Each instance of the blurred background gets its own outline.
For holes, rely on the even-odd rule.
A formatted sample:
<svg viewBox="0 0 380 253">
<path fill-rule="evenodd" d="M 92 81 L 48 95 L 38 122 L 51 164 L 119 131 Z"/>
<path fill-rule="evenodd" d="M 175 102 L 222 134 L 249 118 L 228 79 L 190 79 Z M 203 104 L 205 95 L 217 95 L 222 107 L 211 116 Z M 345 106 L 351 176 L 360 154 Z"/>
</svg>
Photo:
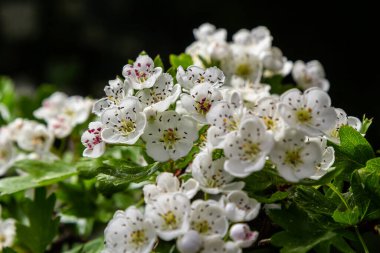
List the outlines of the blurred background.
<svg viewBox="0 0 380 253">
<path fill-rule="evenodd" d="M 52 1 L 34 0 L 0 0 L 0 75 L 7 75 L 13 78 L 18 88 L 26 92 L 42 83 L 54 83 L 59 89 L 71 94 L 89 95 L 93 97 L 103 96 L 103 87 L 118 74 L 129 59 L 134 59 L 143 49 L 153 57 L 159 53 L 166 63 L 170 53 L 180 54 L 194 40 L 192 29 L 207 21 L 228 30 L 230 39 L 235 32 L 242 28 L 250 29 L 259 25 L 268 26 L 274 38 L 273 45 L 281 48 L 285 56 L 294 61 L 300 59 L 306 61 L 317 59 L 324 65 L 331 86 L 330 93 L 335 107 L 341 107 L 349 114 L 361 118 L 364 113 L 375 118 L 374 124 L 367 135 L 376 148 L 380 148 L 380 91 L 380 62 L 378 31 L 379 20 L 374 6 L 363 1 L 340 4 L 304 1 L 300 3 L 285 1 L 184 1 L 145 0 L 141 1 L 119 0 L 56 0 Z"/>
</svg>

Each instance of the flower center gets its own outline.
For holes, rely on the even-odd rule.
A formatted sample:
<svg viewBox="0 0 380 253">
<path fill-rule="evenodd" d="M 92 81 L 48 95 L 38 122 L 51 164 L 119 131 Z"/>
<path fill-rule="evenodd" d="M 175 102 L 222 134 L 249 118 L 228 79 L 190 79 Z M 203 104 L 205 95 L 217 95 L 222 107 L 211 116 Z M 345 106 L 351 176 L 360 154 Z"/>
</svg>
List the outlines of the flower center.
<svg viewBox="0 0 380 253">
<path fill-rule="evenodd" d="M 8 158 L 9 154 L 7 150 L 1 149 L 0 150 L 0 160 L 4 160 Z"/>
<path fill-rule="evenodd" d="M 299 122 L 302 123 L 306 123 L 311 121 L 312 119 L 312 109 L 310 108 L 301 108 L 303 109 L 299 109 L 296 113 L 296 116 Z"/>
<path fill-rule="evenodd" d="M 244 150 L 244 156 L 241 158 L 244 160 L 254 160 L 259 152 L 261 151 L 260 146 L 256 143 L 249 142 L 245 142 L 242 146 L 243 152 Z"/>
<path fill-rule="evenodd" d="M 124 135 L 128 135 L 133 132 L 134 132 L 136 127 L 134 122 L 132 120 L 128 119 L 122 119 L 120 123 L 120 128 L 119 126 L 120 133 L 121 131 Z"/>
<path fill-rule="evenodd" d="M 224 117 L 223 122 L 228 132 L 234 131 L 238 129 L 238 122 L 233 119 L 225 118 Z"/>
<path fill-rule="evenodd" d="M 204 98 L 200 101 L 196 101 L 196 108 L 197 112 L 203 115 L 207 114 L 207 113 L 210 109 L 212 104 L 211 103 L 208 98 Z"/>
<path fill-rule="evenodd" d="M 239 65 L 238 65 L 236 69 L 235 74 L 242 77 L 248 77 L 252 72 L 252 70 L 249 64 L 241 64 Z"/>
<path fill-rule="evenodd" d="M 42 135 L 38 135 L 40 136 L 35 136 L 32 140 L 32 144 L 35 145 L 41 145 L 46 141 L 46 137 Z"/>
<path fill-rule="evenodd" d="M 140 246 L 145 244 L 146 240 L 145 234 L 144 230 L 136 230 L 131 233 L 131 240 L 133 244 Z"/>
<path fill-rule="evenodd" d="M 264 116 L 266 117 L 263 117 L 264 124 L 265 124 L 268 130 L 273 130 L 275 127 L 275 122 L 272 118 L 268 117 Z"/>
<path fill-rule="evenodd" d="M 172 149 L 174 148 L 174 145 L 180 138 L 177 137 L 177 134 L 175 130 L 171 128 L 166 129 L 168 130 L 164 130 L 163 135 L 160 141 L 164 143 L 167 148 Z"/>
<path fill-rule="evenodd" d="M 290 164 L 291 166 L 296 167 L 301 164 L 303 163 L 300 153 L 301 151 L 301 149 L 297 149 L 295 150 L 287 151 L 285 155 L 285 159 L 284 161 L 286 164 Z"/>
<path fill-rule="evenodd" d="M 204 220 L 202 221 L 200 221 L 196 223 L 195 222 L 194 229 L 197 231 L 202 234 L 204 234 L 208 232 L 210 228 L 209 227 L 208 221 Z"/>
<path fill-rule="evenodd" d="M 171 211 L 168 211 L 168 212 L 162 215 L 161 215 L 165 222 L 167 226 L 172 228 L 173 229 L 177 227 L 177 222 L 175 214 Z"/>
</svg>

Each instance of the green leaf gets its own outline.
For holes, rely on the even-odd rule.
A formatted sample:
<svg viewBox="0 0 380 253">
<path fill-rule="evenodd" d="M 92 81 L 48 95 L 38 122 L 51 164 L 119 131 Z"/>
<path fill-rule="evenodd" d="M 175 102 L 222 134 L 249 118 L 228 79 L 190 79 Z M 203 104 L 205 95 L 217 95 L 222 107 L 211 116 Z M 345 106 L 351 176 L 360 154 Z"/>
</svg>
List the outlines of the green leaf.
<svg viewBox="0 0 380 253">
<path fill-rule="evenodd" d="M 366 134 L 368 130 L 371 125 L 373 120 L 371 117 L 371 119 L 367 118 L 364 114 L 363 116 L 361 130 L 360 128 L 359 132 L 364 135 L 365 134 Z"/>
<path fill-rule="evenodd" d="M 80 245 L 77 246 L 69 250 L 64 252 L 65 253 L 101 253 L 104 248 L 104 238 L 102 237 L 95 239 L 88 242 L 84 244 Z"/>
<path fill-rule="evenodd" d="M 333 218 L 336 222 L 348 225 L 355 225 L 360 221 L 360 217 L 361 215 L 358 207 L 356 205 L 355 207 L 351 209 L 351 208 L 344 211 L 335 210 L 332 216 Z"/>
<path fill-rule="evenodd" d="M 360 177 L 359 173 L 356 171 L 354 171 L 351 177 L 351 189 L 350 189 L 353 194 L 352 196 L 354 201 L 355 206 L 359 207 L 360 219 L 361 221 L 366 215 L 371 202 L 371 200 L 363 186 L 364 186 Z"/>
<path fill-rule="evenodd" d="M 11 248 L 7 247 L 5 248 L 4 248 L 2 252 L 5 253 L 18 253 L 16 251 Z"/>
<path fill-rule="evenodd" d="M 181 66 L 185 69 L 193 64 L 193 61 L 191 56 L 187 54 L 182 53 L 179 55 L 170 54 L 169 59 L 170 63 L 175 70 L 180 66 Z"/>
<path fill-rule="evenodd" d="M 35 195 L 33 200 L 26 199 L 24 205 L 24 210 L 28 221 L 27 224 L 23 224 L 19 223 L 16 224 L 17 231 L 17 235 L 20 242 L 28 248 L 34 253 L 40 253 L 45 252 L 46 248 L 52 242 L 58 231 L 59 221 L 59 217 L 52 218 L 56 199 L 54 194 L 53 194 L 46 198 L 46 190 L 43 188 L 39 188 L 35 190 Z"/>
<path fill-rule="evenodd" d="M 15 163 L 14 167 L 15 167 L 29 174 L 26 175 L 17 176 L 11 177 L 7 177 L 0 180 L 0 195 L 10 194 L 27 189 L 50 185 L 56 183 L 65 179 L 69 177 L 77 174 L 76 169 L 70 165 L 59 161 L 52 162 L 52 163 L 35 160 L 22 160 Z"/>
<path fill-rule="evenodd" d="M 154 60 L 154 66 L 157 67 L 161 67 L 163 71 L 164 69 L 164 65 L 160 56 L 161 55 L 157 55 Z"/>
<path fill-rule="evenodd" d="M 289 192 L 287 191 L 278 191 L 268 196 L 264 196 L 252 193 L 253 194 L 249 194 L 251 195 L 249 196 L 254 198 L 261 203 L 268 203 L 266 204 L 274 203 L 287 198 L 289 196 Z"/>
</svg>

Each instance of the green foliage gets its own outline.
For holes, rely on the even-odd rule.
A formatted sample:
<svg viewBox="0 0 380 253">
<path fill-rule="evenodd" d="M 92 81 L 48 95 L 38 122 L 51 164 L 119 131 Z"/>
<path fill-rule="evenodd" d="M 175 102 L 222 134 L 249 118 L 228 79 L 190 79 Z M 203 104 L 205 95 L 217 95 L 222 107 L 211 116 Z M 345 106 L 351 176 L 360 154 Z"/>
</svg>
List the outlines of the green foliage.
<svg viewBox="0 0 380 253">
<path fill-rule="evenodd" d="M 56 183 L 76 174 L 78 173 L 75 168 L 69 164 L 65 163 L 61 161 L 50 162 L 46 162 L 35 160 L 22 160 L 15 163 L 14 167 L 28 174 L 18 176 L 8 177 L 0 179 L 0 195 L 10 194 L 27 189 L 50 185 Z"/>
<path fill-rule="evenodd" d="M 154 66 L 157 67 L 161 67 L 164 71 L 164 65 L 161 59 L 160 55 L 157 55 L 154 59 Z"/>
<path fill-rule="evenodd" d="M 99 253 L 103 250 L 104 246 L 103 239 L 102 237 L 90 241 L 82 245 L 79 245 L 75 247 L 70 250 L 63 252 L 66 253 Z"/>
<path fill-rule="evenodd" d="M 17 224 L 17 232 L 18 240 L 29 249 L 32 253 L 40 253 L 45 252 L 47 246 L 51 244 L 58 231 L 59 221 L 59 217 L 53 217 L 54 206 L 56 199 L 54 194 L 46 198 L 46 190 L 43 188 L 39 188 L 35 190 L 35 195 L 33 200 L 29 199 L 26 199 L 23 208 L 28 222 L 24 224 L 20 223 Z"/>
<path fill-rule="evenodd" d="M 292 84 L 283 84 L 283 76 L 281 75 L 274 75 L 270 77 L 268 77 L 263 79 L 262 83 L 269 84 L 271 87 L 271 93 L 280 95 L 286 91 L 292 88 L 294 88 L 296 87 Z"/>
</svg>

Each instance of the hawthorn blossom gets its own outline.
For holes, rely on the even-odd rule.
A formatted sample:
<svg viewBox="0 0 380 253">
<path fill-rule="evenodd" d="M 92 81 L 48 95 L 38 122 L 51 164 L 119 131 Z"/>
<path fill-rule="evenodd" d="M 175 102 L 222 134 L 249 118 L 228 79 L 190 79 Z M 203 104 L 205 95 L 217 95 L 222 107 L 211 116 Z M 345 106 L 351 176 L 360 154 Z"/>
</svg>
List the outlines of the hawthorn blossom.
<svg viewBox="0 0 380 253">
<path fill-rule="evenodd" d="M 223 241 L 223 239 L 218 236 L 213 236 L 208 239 L 204 241 L 203 249 L 199 252 L 202 253 L 212 253 L 216 252 L 231 253 L 241 253 L 242 251 L 240 247 L 234 242 L 228 241 L 227 242 Z"/>
<path fill-rule="evenodd" d="M 275 143 L 275 145 L 270 155 L 271 161 L 275 164 L 280 175 L 289 182 L 297 182 L 302 179 L 310 177 L 316 174 L 318 166 L 321 164 L 323 151 L 320 144 L 312 141 L 308 141 L 303 133 L 294 129 L 288 129 L 282 139 Z"/>
<path fill-rule="evenodd" d="M 152 224 L 149 220 L 145 220 L 143 215 L 134 205 L 123 211 L 117 211 L 107 226 L 104 233 L 105 239 L 105 250 L 114 253 L 122 253 L 126 252 L 137 253 L 149 253 L 153 249 L 156 239 L 156 233 Z"/>
<path fill-rule="evenodd" d="M 43 125 L 33 121 L 26 121 L 23 125 L 19 134 L 17 137 L 17 143 L 19 147 L 26 151 L 32 151 L 38 153 L 48 153 L 54 141 L 54 137 L 52 133 Z"/>
<path fill-rule="evenodd" d="M 205 23 L 201 25 L 200 24 L 199 28 L 194 29 L 193 32 L 195 39 L 201 41 L 208 41 L 221 40 L 225 40 L 227 33 L 225 29 L 215 29 L 217 28 L 213 25 L 209 23 Z"/>
<path fill-rule="evenodd" d="M 0 128 L 0 176 L 4 175 L 7 171 L 13 164 L 14 161 L 16 157 L 16 150 L 9 136 L 9 131 L 5 127 L 1 127 L 3 128 Z"/>
<path fill-rule="evenodd" d="M 247 51 L 251 54 L 258 56 L 263 52 L 271 47 L 272 41 L 272 37 L 269 30 L 265 27 L 264 26 L 260 26 L 255 28 L 250 31 L 246 29 L 242 29 L 233 35 L 233 40 L 234 44 L 232 46 L 238 45 L 240 46 L 244 46 Z"/>
<path fill-rule="evenodd" d="M 183 108 L 196 120 L 201 123 L 206 123 L 206 115 L 210 110 L 215 103 L 222 100 L 222 95 L 218 88 L 213 87 L 212 83 L 206 83 L 201 85 L 197 85 L 190 90 L 190 94 L 181 94 L 181 100 Z"/>
<path fill-rule="evenodd" d="M 289 126 L 303 131 L 310 136 L 319 136 L 333 127 L 336 123 L 337 115 L 334 108 L 331 105 L 331 101 L 329 95 L 319 88 L 310 88 L 303 93 L 297 89 L 293 89 L 289 90 L 280 96 L 279 112 L 283 119 Z"/>
<path fill-rule="evenodd" d="M 225 213 L 220 204 L 212 200 L 206 201 L 201 200 L 197 200 L 192 203 L 191 208 L 192 209 L 190 217 L 190 229 L 198 232 L 202 237 L 209 238 L 210 236 L 217 235 L 223 237 L 227 233 L 228 227 L 228 221 Z"/>
<path fill-rule="evenodd" d="M 176 78 L 179 83 L 184 89 L 191 90 L 195 86 L 199 84 L 212 84 L 213 87 L 218 87 L 222 86 L 225 80 L 224 74 L 221 70 L 216 67 L 212 67 L 205 69 L 201 68 L 197 66 L 189 66 L 185 71 L 182 66 L 179 66 L 177 70 Z"/>
<path fill-rule="evenodd" d="M 292 69 L 293 65 L 293 63 L 292 62 L 287 60 L 287 58 L 283 56 L 282 52 L 279 48 L 275 47 L 273 47 L 268 50 L 263 52 L 260 57 L 261 57 L 262 62 L 265 69 L 264 75 L 267 76 L 271 76 L 277 74 L 284 76 L 288 75 Z"/>
<path fill-rule="evenodd" d="M 134 89 L 139 90 L 147 88 L 151 88 L 155 83 L 162 72 L 162 67 L 155 67 L 152 59 L 147 55 L 139 55 L 133 65 L 128 64 L 123 67 L 122 75 L 126 78 L 126 83 Z"/>
<path fill-rule="evenodd" d="M 325 72 L 320 62 L 315 60 L 305 63 L 302 61 L 295 61 L 292 72 L 293 78 L 299 86 L 303 89 L 307 89 L 313 87 L 317 87 L 327 92 L 330 86 L 329 81 L 325 77 Z"/>
<path fill-rule="evenodd" d="M 163 162 L 171 159 L 176 160 L 187 155 L 193 146 L 193 142 L 198 139 L 198 134 L 196 122 L 188 117 L 182 116 L 173 111 L 166 111 L 161 113 L 160 113 L 152 120 L 148 124 L 142 137 L 146 144 L 146 150 L 148 155 L 157 161 Z"/>
<path fill-rule="evenodd" d="M 101 116 L 101 121 L 104 127 L 101 133 L 101 138 L 107 143 L 115 143 L 130 144 L 134 144 L 144 132 L 146 124 L 146 117 L 142 110 L 141 104 L 136 97 L 126 97 L 120 104 L 118 107 L 109 108 L 105 110 Z"/>
<path fill-rule="evenodd" d="M 241 49 L 237 49 L 236 51 L 233 51 L 233 55 L 232 60 L 228 62 L 228 65 L 224 67 L 231 78 L 230 82 L 233 87 L 241 87 L 243 82 L 247 81 L 254 84 L 259 83 L 262 75 L 263 67 L 262 63 L 258 57 L 258 56 L 250 54 Z"/>
<path fill-rule="evenodd" d="M 246 224 L 242 223 L 238 223 L 231 226 L 229 235 L 232 240 L 240 247 L 243 248 L 247 248 L 251 247 L 253 243 L 257 240 L 258 236 L 258 232 L 256 231 L 251 231 L 250 227 Z"/>
<path fill-rule="evenodd" d="M 264 166 L 266 159 L 266 157 L 272 149 L 274 142 L 272 135 L 267 131 L 260 119 L 254 117 L 244 121 L 241 125 L 238 132 L 227 135 L 224 145 L 224 153 L 227 158 L 224 167 L 225 170 L 234 176 L 239 177 L 245 177 L 253 172 L 261 170 Z"/>
<path fill-rule="evenodd" d="M 0 208 L 0 251 L 7 247 L 11 247 L 12 246 L 16 236 L 16 224 L 15 220 L 10 218 L 6 219 L 5 220 L 1 219 L 1 205 Z"/>
<path fill-rule="evenodd" d="M 322 158 L 320 162 L 316 167 L 316 173 L 309 177 L 314 180 L 318 180 L 331 170 L 335 160 L 335 151 L 333 147 L 329 146 L 327 146 L 327 141 L 325 138 L 321 137 L 316 137 L 312 138 L 309 138 L 309 141 L 312 141 L 318 143 L 321 147 L 323 153 L 322 154 Z"/>
<path fill-rule="evenodd" d="M 240 191 L 233 191 L 228 194 L 225 198 L 225 209 L 228 219 L 233 222 L 237 222 L 250 221 L 257 217 L 261 207 L 261 204 L 254 199 L 248 197 L 247 193 Z"/>
<path fill-rule="evenodd" d="M 51 119 L 55 117 L 59 114 L 60 114 L 62 108 L 65 104 L 68 98 L 68 97 L 65 93 L 61 92 L 55 92 L 49 97 L 43 100 L 42 105 L 43 106 L 37 109 L 37 110 L 33 112 L 33 114 L 36 118 L 45 120 L 47 122 Z"/>
<path fill-rule="evenodd" d="M 223 169 L 226 158 L 220 158 L 216 160 L 212 160 L 212 151 L 205 151 L 198 154 L 195 158 L 191 166 L 191 170 L 193 178 L 198 181 L 201 189 L 205 192 L 211 194 L 218 194 L 222 192 L 226 192 L 236 190 L 241 190 L 244 186 L 244 182 L 232 182 L 235 178 Z"/>
<path fill-rule="evenodd" d="M 98 116 L 100 116 L 103 111 L 108 108 L 113 107 L 119 106 L 123 99 L 128 96 L 131 96 L 133 91 L 127 84 L 126 82 L 117 77 L 116 79 L 108 81 L 109 85 L 105 86 L 104 90 L 106 95 L 106 97 L 99 100 L 94 103 L 93 107 L 92 112 Z"/>
<path fill-rule="evenodd" d="M 199 252 L 203 244 L 203 241 L 199 233 L 193 230 L 189 230 L 183 235 L 179 237 L 178 238 L 176 244 L 178 250 L 182 253 L 195 253 Z"/>
<path fill-rule="evenodd" d="M 158 195 L 152 202 L 147 204 L 145 212 L 145 218 L 151 221 L 158 235 L 162 240 L 169 241 L 176 238 L 181 235 L 185 233 L 189 228 L 190 202 L 189 198 L 185 195 L 181 193 L 166 193 Z"/>
<path fill-rule="evenodd" d="M 362 125 L 361 121 L 357 118 L 356 117 L 348 116 L 347 115 L 345 111 L 339 108 L 335 108 L 336 116 L 337 114 L 337 119 L 335 125 L 330 129 L 326 132 L 326 137 L 331 141 L 338 144 L 340 143 L 339 135 L 339 131 L 342 126 L 347 125 L 348 125 L 352 127 L 358 131 L 360 131 Z"/>
<path fill-rule="evenodd" d="M 182 193 L 190 199 L 192 199 L 199 190 L 199 183 L 195 180 L 191 178 L 184 182 L 180 182 L 176 176 L 171 173 L 163 172 L 157 176 L 156 180 L 156 184 L 148 184 L 143 187 L 144 199 L 146 203 L 150 203 L 154 201 L 156 197 L 162 194 L 167 193 Z"/>
<path fill-rule="evenodd" d="M 82 144 L 86 147 L 84 151 L 83 152 L 83 156 L 86 157 L 96 158 L 101 156 L 105 151 L 105 144 L 102 139 L 101 134 L 101 132 L 103 128 L 103 124 L 101 122 L 95 121 L 97 122 L 92 122 L 89 124 L 89 128 L 82 135 L 81 140 Z"/>
<path fill-rule="evenodd" d="M 173 79 L 171 75 L 164 73 L 158 77 L 156 82 L 151 88 L 147 89 L 143 89 L 138 92 L 135 96 L 137 97 L 144 107 L 148 107 L 153 110 L 160 112 L 167 110 L 171 104 L 175 103 L 179 96 L 181 92 L 181 88 L 179 84 L 173 85 Z"/>
</svg>

